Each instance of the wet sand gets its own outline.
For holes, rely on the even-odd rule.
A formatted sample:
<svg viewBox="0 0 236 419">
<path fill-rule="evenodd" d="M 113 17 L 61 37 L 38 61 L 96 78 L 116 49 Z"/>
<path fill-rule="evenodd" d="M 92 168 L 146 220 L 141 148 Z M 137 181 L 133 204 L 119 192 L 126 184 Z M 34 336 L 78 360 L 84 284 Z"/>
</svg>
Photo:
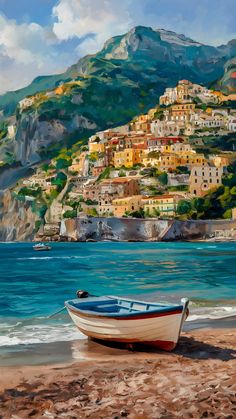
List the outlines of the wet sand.
<svg viewBox="0 0 236 419">
<path fill-rule="evenodd" d="M 0 377 L 0 416 L 4 419 L 39 418 L 90 418 L 94 419 L 109 418 L 151 419 L 156 418 L 170 419 L 175 417 L 188 418 L 224 418 L 233 419 L 236 415 L 236 329 L 201 329 L 183 332 L 178 347 L 171 353 L 145 349 L 131 352 L 123 348 L 113 348 L 87 340 L 73 343 L 74 358 L 79 359 L 74 363 L 42 366 L 2 367 Z"/>
</svg>

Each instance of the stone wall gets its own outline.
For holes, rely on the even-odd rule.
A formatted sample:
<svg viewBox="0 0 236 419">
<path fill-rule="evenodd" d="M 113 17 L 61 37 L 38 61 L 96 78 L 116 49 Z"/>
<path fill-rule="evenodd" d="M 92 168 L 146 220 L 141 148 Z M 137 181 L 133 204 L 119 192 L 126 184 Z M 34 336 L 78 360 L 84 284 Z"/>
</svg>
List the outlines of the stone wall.
<svg viewBox="0 0 236 419">
<path fill-rule="evenodd" d="M 183 221 L 169 220 L 147 219 L 121 218 L 117 218 L 113 217 L 109 218 L 92 217 L 90 218 L 79 218 L 63 220 L 61 224 L 60 235 L 63 240 L 78 241 L 102 241 L 106 240 L 117 241 L 163 241 L 186 240 L 220 238 L 218 239 L 236 238 L 236 220 L 225 220 Z"/>
</svg>

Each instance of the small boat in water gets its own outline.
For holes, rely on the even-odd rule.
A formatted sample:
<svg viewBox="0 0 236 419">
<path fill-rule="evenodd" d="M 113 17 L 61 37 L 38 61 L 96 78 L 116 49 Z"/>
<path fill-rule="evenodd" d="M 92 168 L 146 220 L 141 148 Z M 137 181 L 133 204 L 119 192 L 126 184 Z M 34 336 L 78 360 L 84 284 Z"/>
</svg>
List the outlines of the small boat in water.
<svg viewBox="0 0 236 419">
<path fill-rule="evenodd" d="M 52 249 L 52 247 L 47 244 L 41 243 L 39 243 L 33 246 L 33 248 L 34 250 L 39 251 L 48 251 Z"/>
<path fill-rule="evenodd" d="M 112 341 L 126 343 L 131 347 L 135 344 L 142 344 L 154 346 L 161 349 L 169 351 L 173 350 L 177 344 L 181 331 L 183 323 L 188 315 L 188 307 L 189 299 L 183 298 L 180 305 L 174 304 L 147 302 L 112 296 L 107 296 L 99 297 L 91 296 L 86 292 L 82 292 L 82 300 L 80 298 L 64 302 L 68 312 L 75 324 L 82 333 L 89 337 L 108 342 Z"/>
</svg>

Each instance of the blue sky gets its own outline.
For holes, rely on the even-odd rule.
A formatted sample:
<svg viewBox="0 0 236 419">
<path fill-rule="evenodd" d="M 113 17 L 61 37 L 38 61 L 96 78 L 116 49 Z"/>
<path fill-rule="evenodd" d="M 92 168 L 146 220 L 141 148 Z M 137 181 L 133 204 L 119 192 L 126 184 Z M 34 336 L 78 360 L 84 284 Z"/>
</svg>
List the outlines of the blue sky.
<svg viewBox="0 0 236 419">
<path fill-rule="evenodd" d="M 112 36 L 124 33 L 135 25 L 143 25 L 172 30 L 190 37 L 200 42 L 215 45 L 219 45 L 231 39 L 236 37 L 236 0 L 0 0 L 0 93 L 19 88 L 27 84 L 37 75 L 61 72 L 85 54 L 95 52 L 101 48 L 106 39 Z"/>
</svg>

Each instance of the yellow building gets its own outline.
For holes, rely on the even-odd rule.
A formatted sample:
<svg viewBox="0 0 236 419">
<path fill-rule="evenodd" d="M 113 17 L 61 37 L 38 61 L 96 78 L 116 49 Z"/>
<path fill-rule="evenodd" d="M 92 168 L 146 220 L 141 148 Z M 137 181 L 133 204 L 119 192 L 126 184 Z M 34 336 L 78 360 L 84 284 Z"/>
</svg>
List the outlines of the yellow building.
<svg viewBox="0 0 236 419">
<path fill-rule="evenodd" d="M 171 145 L 170 144 L 168 145 L 162 145 L 162 152 L 166 153 L 170 153 L 171 151 Z"/>
<path fill-rule="evenodd" d="M 180 162 L 181 160 L 178 155 L 177 155 L 173 153 L 164 153 L 166 154 L 161 154 L 161 155 L 158 162 L 158 168 L 163 171 L 168 171 L 168 169 L 176 169 L 176 167 L 180 165 Z"/>
<path fill-rule="evenodd" d="M 177 100 L 179 103 L 183 103 L 189 100 L 190 100 L 190 91 L 192 87 L 192 83 L 190 81 L 186 80 L 180 80 L 177 86 Z"/>
<path fill-rule="evenodd" d="M 138 211 L 142 206 L 142 202 L 143 196 L 141 195 L 136 195 L 132 196 L 123 198 L 119 198 L 112 201 L 113 211 L 114 216 L 119 217 L 121 217 L 127 213 Z"/>
<path fill-rule="evenodd" d="M 105 144 L 100 142 L 89 142 L 89 153 L 98 152 L 98 153 L 102 152 L 101 153 L 105 152 Z"/>
<path fill-rule="evenodd" d="M 173 120 L 187 120 L 194 111 L 195 109 L 195 104 L 190 103 L 192 104 L 187 103 L 189 104 L 184 104 L 172 105 L 171 108 L 171 115 Z"/>
<path fill-rule="evenodd" d="M 191 194 L 198 196 L 204 196 L 209 190 L 220 186 L 222 182 L 223 169 L 222 167 L 208 166 L 202 167 L 204 166 L 196 166 L 191 168 L 190 183 L 190 187 L 189 189 Z"/>
<path fill-rule="evenodd" d="M 123 166 L 129 168 L 130 168 L 137 164 L 142 164 L 143 160 L 145 157 L 147 152 L 145 149 L 141 148 L 127 148 L 122 151 L 118 151 L 114 152 L 114 166 L 115 168 L 119 168 Z"/>
<path fill-rule="evenodd" d="M 176 213 L 178 201 L 183 198 L 179 195 L 165 194 L 167 195 L 152 196 L 143 198 L 142 202 L 143 204 L 144 211 L 147 217 L 149 215 L 152 216 L 174 216 Z"/>
<path fill-rule="evenodd" d="M 197 166 L 203 166 L 207 165 L 207 162 L 203 154 L 199 154 L 194 152 L 186 152 L 181 153 L 178 153 L 179 159 L 179 165 L 184 166 L 190 166 L 188 167 Z"/>
</svg>

